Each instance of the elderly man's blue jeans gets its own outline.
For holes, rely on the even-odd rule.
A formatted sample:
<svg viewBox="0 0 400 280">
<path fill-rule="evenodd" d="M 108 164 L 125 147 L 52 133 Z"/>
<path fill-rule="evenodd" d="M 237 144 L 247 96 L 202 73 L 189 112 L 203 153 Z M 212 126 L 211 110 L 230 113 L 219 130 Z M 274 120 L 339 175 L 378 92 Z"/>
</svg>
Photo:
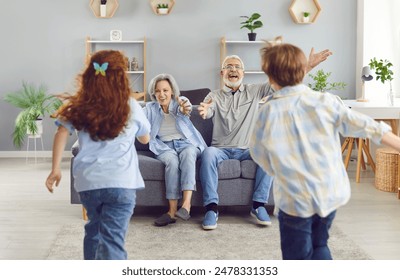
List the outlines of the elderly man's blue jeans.
<svg viewBox="0 0 400 280">
<path fill-rule="evenodd" d="M 166 196 L 167 199 L 177 200 L 182 198 L 182 191 L 196 191 L 196 161 L 200 154 L 200 150 L 189 142 L 188 140 L 182 139 L 163 142 L 172 149 L 157 156 L 157 159 L 161 161 L 165 164 L 165 174 Z"/>
<path fill-rule="evenodd" d="M 229 148 L 225 148 L 207 147 L 203 152 L 201 156 L 200 178 L 203 191 L 203 202 L 204 206 L 213 203 L 218 204 L 219 200 L 217 191 L 218 185 L 218 164 L 224 160 L 231 159 L 236 159 L 242 161 L 251 159 L 249 149 Z M 254 189 L 252 200 L 261 203 L 267 203 L 272 183 L 272 178 L 263 171 L 261 167 L 257 166 Z"/>
<path fill-rule="evenodd" d="M 125 243 L 125 238 L 131 217 L 134 210 L 136 199 L 136 190 L 132 189 L 116 188 L 101 189 L 86 191 L 79 193 L 81 201 L 87 211 L 88 221 L 85 226 L 84 249 L 84 260 L 123 260 L 127 259 L 127 254 L 124 247 Z"/>
<path fill-rule="evenodd" d="M 336 213 L 336 211 L 331 212 L 327 217 L 321 217 L 316 214 L 308 218 L 295 217 L 287 214 L 280 210 L 278 215 L 280 232 L 282 257 L 285 260 L 331 260 L 332 258 L 330 251 L 328 247 L 329 231 Z"/>
</svg>

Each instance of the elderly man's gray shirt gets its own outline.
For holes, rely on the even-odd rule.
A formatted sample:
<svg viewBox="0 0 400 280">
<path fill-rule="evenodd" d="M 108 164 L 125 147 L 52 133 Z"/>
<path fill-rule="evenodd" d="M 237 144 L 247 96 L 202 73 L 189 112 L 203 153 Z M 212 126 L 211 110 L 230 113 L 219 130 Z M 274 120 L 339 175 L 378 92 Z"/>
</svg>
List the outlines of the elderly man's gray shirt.
<svg viewBox="0 0 400 280">
<path fill-rule="evenodd" d="M 204 102 L 206 102 L 211 98 L 212 102 L 207 114 L 207 118 L 212 118 L 213 123 L 212 146 L 222 148 L 238 148 L 247 149 L 249 145 L 250 135 L 256 120 L 260 104 L 259 103 L 262 98 L 272 94 L 273 90 L 268 82 L 263 84 L 257 84 L 241 85 L 238 91 L 233 94 L 231 89 L 225 86 L 221 89 L 212 91 L 205 97 Z"/>
</svg>

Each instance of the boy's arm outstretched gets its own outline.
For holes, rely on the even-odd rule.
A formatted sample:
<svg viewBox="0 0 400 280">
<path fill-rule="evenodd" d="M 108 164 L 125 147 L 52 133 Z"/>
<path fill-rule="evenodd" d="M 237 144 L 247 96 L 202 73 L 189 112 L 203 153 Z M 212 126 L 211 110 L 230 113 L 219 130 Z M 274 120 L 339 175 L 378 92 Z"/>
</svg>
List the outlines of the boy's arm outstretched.
<svg viewBox="0 0 400 280">
<path fill-rule="evenodd" d="M 47 179 L 45 184 L 49 192 L 53 193 L 53 190 L 54 182 L 56 186 L 58 186 L 61 179 L 61 170 L 60 165 L 63 151 L 64 151 L 69 133 L 68 129 L 63 126 L 59 126 L 56 133 L 54 137 L 53 147 L 52 162 L 52 170 Z"/>
</svg>

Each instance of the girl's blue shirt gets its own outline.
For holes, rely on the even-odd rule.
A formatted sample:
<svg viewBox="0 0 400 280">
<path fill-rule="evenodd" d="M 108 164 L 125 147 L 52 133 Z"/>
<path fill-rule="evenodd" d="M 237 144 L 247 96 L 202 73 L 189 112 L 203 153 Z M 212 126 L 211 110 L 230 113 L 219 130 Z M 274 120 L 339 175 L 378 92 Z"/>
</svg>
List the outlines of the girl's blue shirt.
<svg viewBox="0 0 400 280">
<path fill-rule="evenodd" d="M 75 183 L 74 188 L 79 192 L 98 189 L 109 188 L 119 188 L 140 189 L 144 188 L 144 182 L 139 169 L 137 153 L 135 147 L 135 137 L 144 136 L 150 132 L 150 125 L 139 104 L 132 98 L 130 101 L 131 113 L 127 125 L 119 136 L 111 140 L 101 141 L 93 141 L 88 133 L 84 131 L 77 131 L 79 146 L 79 152 L 74 161 L 73 171 Z M 55 124 L 65 126 L 72 134 L 75 130 L 71 123 L 59 120 Z"/>
</svg>

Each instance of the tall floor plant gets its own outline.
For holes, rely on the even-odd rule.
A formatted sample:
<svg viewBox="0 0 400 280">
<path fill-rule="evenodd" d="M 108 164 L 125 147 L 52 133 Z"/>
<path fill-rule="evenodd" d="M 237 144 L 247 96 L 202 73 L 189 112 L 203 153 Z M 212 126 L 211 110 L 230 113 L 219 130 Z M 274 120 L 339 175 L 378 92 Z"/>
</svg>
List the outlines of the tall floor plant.
<svg viewBox="0 0 400 280">
<path fill-rule="evenodd" d="M 4 100 L 14 106 L 23 110 L 16 117 L 14 131 L 12 137 L 14 146 L 21 148 L 28 134 L 37 134 L 38 130 L 36 122 L 46 116 L 46 114 L 51 114 L 61 106 L 62 102 L 56 96 L 47 94 L 47 90 L 46 86 L 42 84 L 38 87 L 32 84 L 29 84 L 23 81 L 21 89 L 15 92 L 9 93 L 5 96 Z"/>
</svg>

